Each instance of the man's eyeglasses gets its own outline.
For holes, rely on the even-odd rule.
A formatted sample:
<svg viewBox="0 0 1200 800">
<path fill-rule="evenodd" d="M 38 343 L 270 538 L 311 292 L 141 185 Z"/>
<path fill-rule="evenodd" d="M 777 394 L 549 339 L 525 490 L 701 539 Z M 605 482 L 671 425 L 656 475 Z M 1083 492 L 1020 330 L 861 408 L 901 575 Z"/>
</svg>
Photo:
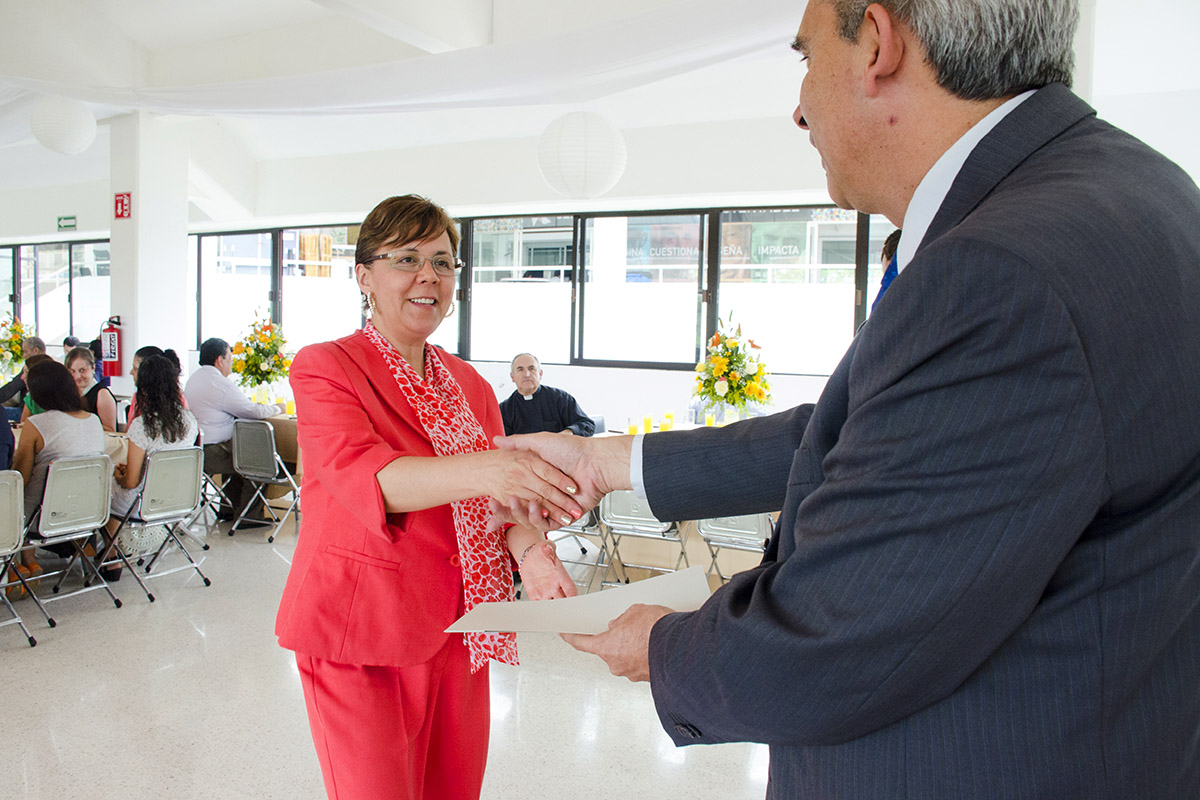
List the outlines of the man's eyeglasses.
<svg viewBox="0 0 1200 800">
<path fill-rule="evenodd" d="M 384 261 L 390 266 L 401 271 L 412 273 L 420 272 L 426 260 L 430 263 L 435 273 L 445 276 L 452 276 L 464 265 L 461 260 L 447 256 L 424 257 L 419 252 L 410 250 L 397 250 L 364 259 L 362 263 L 367 264 L 380 260 Z"/>
</svg>

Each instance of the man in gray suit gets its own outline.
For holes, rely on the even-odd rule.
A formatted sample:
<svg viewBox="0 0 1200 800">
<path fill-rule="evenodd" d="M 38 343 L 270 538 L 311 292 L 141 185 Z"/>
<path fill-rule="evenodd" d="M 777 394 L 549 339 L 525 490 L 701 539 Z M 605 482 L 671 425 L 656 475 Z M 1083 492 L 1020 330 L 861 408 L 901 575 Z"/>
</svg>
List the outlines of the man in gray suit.
<svg viewBox="0 0 1200 800">
<path fill-rule="evenodd" d="M 828 381 L 819 403 L 724 428 L 594 440 L 539 435 L 503 444 L 536 449 L 575 479 L 587 503 L 608 490 L 641 486 L 658 518 L 675 520 L 783 509 L 778 530 L 760 567 L 738 574 L 693 614 L 637 605 L 596 637 L 567 637 L 575 646 L 602 656 L 615 674 L 649 681 L 661 722 L 677 744 L 754 741 L 771 745 L 769 798 L 1006 798 L 1035 800 L 1200 798 L 1200 448 L 1200 191 L 1175 164 L 1097 118 L 1069 89 L 1076 0 L 886 0 L 809 0 L 794 46 L 809 64 L 794 118 L 823 157 L 831 196 L 841 206 L 885 215 L 904 231 L 897 258 L 900 272 Z"/>
</svg>

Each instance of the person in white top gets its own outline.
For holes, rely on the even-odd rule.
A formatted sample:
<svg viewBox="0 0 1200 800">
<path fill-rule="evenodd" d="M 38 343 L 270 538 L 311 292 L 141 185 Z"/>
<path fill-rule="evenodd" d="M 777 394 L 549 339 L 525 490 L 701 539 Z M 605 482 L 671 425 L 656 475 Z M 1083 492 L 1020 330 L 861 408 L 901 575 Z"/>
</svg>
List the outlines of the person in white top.
<svg viewBox="0 0 1200 800">
<path fill-rule="evenodd" d="M 57 458 L 99 455 L 105 454 L 106 437 L 98 417 L 84 410 L 76 385 L 67 367 L 51 359 L 29 367 L 27 381 L 28 392 L 42 412 L 29 417 L 13 458 L 13 468 L 21 474 L 25 487 L 26 522 L 31 519 L 41 502 L 50 462 Z M 36 561 L 34 550 L 22 552 L 22 565 L 18 568 L 27 578 L 41 573 L 42 569 Z M 10 587 L 10 596 L 23 594 L 23 589 Z"/>
<path fill-rule="evenodd" d="M 151 355 L 142 361 L 136 382 L 141 412 L 130 424 L 128 431 L 128 453 L 126 463 L 116 465 L 111 508 L 114 513 L 122 515 L 128 512 L 144 481 L 144 465 L 147 457 L 158 451 L 190 447 L 195 443 L 200 428 L 194 415 L 183 407 L 178 389 L 176 367 L 164 356 Z M 110 531 L 115 532 L 119 520 L 114 519 L 110 521 Z"/>
<path fill-rule="evenodd" d="M 187 381 L 184 390 L 190 409 L 199 423 L 204 449 L 205 471 L 209 474 L 220 474 L 228 477 L 223 489 L 235 508 L 222 507 L 220 516 L 232 519 L 250 499 L 252 491 L 236 474 L 233 468 L 231 439 L 235 419 L 264 419 L 281 413 L 286 409 L 284 404 L 258 404 L 247 398 L 228 377 L 232 371 L 232 353 L 228 342 L 218 338 L 210 338 L 202 343 L 199 355 L 200 368 Z M 251 509 L 249 517 L 261 518 L 261 508 Z"/>
</svg>

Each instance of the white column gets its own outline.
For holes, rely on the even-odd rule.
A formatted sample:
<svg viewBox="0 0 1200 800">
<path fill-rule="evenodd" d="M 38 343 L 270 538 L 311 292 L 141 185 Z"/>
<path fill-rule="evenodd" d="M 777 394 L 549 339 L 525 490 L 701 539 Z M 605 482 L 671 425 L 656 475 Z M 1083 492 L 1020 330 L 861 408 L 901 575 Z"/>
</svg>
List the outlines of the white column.
<svg viewBox="0 0 1200 800">
<path fill-rule="evenodd" d="M 187 305 L 196 302 L 187 292 L 188 150 L 184 127 L 177 121 L 139 111 L 113 120 L 111 127 L 110 162 L 111 266 L 111 314 L 121 316 L 123 377 L 113 380 L 113 389 L 120 394 L 133 394 L 133 381 L 127 375 L 133 351 L 147 344 L 175 350 L 184 361 L 188 350 L 194 347 L 195 330 L 188 330 Z M 131 216 L 127 219 L 115 218 L 115 194 L 131 193 Z"/>
</svg>

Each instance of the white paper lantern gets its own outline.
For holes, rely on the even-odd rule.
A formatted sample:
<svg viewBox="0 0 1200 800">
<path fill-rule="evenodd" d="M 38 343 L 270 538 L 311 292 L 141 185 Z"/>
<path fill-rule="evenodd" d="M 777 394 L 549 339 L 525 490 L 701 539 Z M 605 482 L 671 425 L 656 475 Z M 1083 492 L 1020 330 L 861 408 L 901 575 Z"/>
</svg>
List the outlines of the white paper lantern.
<svg viewBox="0 0 1200 800">
<path fill-rule="evenodd" d="M 33 110 L 30 117 L 31 130 L 37 141 L 50 150 L 67 155 L 78 154 L 89 148 L 96 137 L 97 123 L 94 115 L 83 102 L 60 97 L 45 97 Z"/>
<path fill-rule="evenodd" d="M 540 172 L 549 185 L 560 194 L 572 198 L 594 198 L 612 189 L 622 175 L 626 164 L 626 147 L 622 134 L 602 116 L 588 112 L 572 112 L 557 118 L 548 125 L 539 142 L 538 160 Z"/>
</svg>

